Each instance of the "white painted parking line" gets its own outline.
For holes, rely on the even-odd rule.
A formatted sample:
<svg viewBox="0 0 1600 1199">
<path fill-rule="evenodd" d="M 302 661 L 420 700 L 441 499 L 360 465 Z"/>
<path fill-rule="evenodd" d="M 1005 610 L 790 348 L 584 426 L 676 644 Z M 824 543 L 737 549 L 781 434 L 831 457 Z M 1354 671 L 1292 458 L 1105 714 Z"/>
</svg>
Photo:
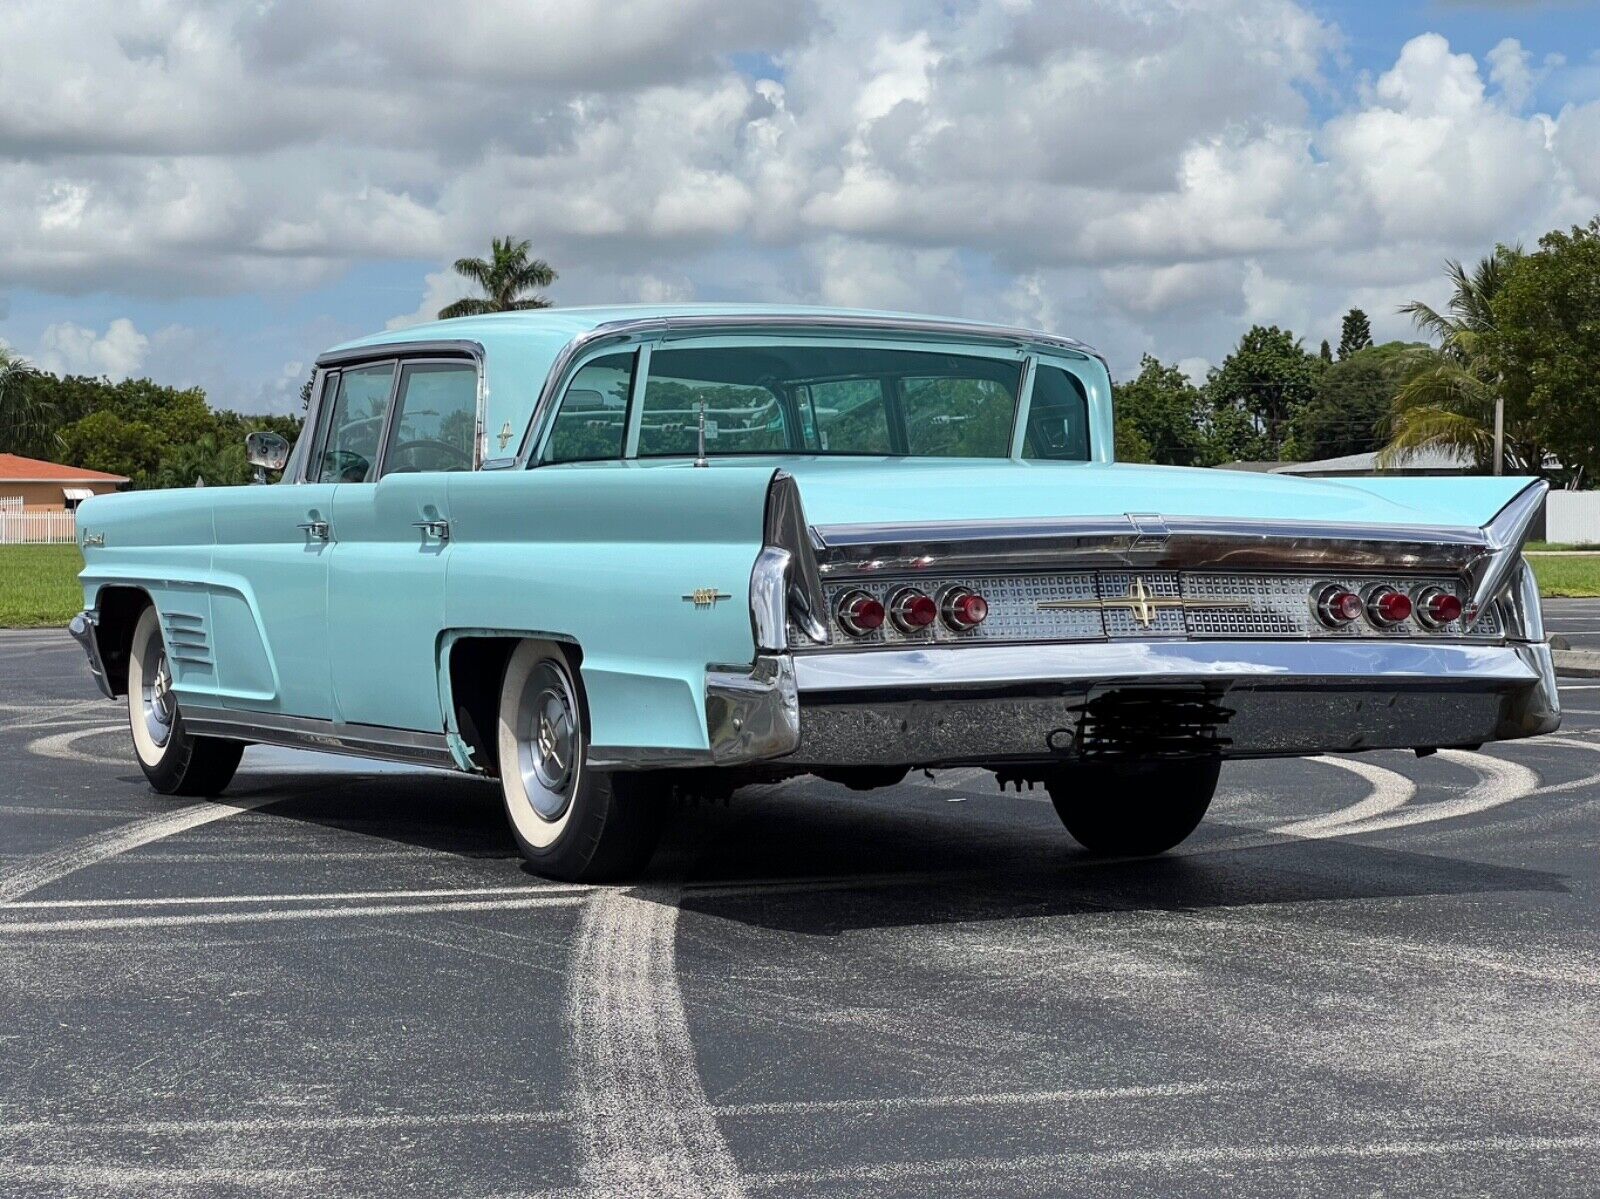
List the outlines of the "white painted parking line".
<svg viewBox="0 0 1600 1199">
<path fill-rule="evenodd" d="M 206 896 L 123 897 L 102 899 L 26 900 L 9 903 L 0 908 L 0 914 L 14 910 L 53 910 L 177 906 L 219 906 L 241 904 L 299 902 L 311 903 L 442 898 L 506 895 L 582 895 L 594 889 L 586 885 L 563 885 L 531 883 L 518 886 L 384 891 L 292 893 Z"/>
<path fill-rule="evenodd" d="M 274 1134 L 304 1132 L 431 1129 L 435 1128 L 529 1126 L 566 1122 L 570 1114 L 557 1110 L 527 1110 L 521 1111 L 424 1114 L 389 1113 L 374 1115 L 306 1115 L 92 1122 L 35 1120 L 0 1123 L 0 1137 L 52 1136 L 161 1135 Z"/>
<path fill-rule="evenodd" d="M 1427 1158 L 1507 1153 L 1600 1152 L 1600 1135 L 1582 1134 L 1567 1136 L 1493 1136 L 1427 1140 L 1366 1141 L 1344 1144 L 1301 1145 L 1185 1146 L 1151 1149 L 1097 1150 L 1051 1154 L 874 1163 L 836 1168 L 773 1172 L 751 1178 L 751 1184 L 769 1188 L 818 1187 L 831 1183 L 906 1182 L 931 1179 L 964 1180 L 980 1185 L 995 1174 L 1030 1174 L 1059 1186 L 1067 1175 L 1086 1179 L 1106 1170 L 1120 1168 L 1169 1171 L 1175 1168 L 1267 1164 L 1293 1164 L 1313 1161 Z"/>
<path fill-rule="evenodd" d="M 382 904 L 245 911 L 116 917 L 95 917 L 66 920 L 0 920 L 0 939 L 27 935 L 92 932 L 215 925 L 273 923 L 296 920 L 338 919 L 439 913 L 475 912 L 573 906 L 584 901 L 581 895 L 535 895 L 494 900 L 402 904 Z"/>
<path fill-rule="evenodd" d="M 719 1117 L 776 1116 L 843 1113 L 847 1114 L 975 1107 L 1007 1107 L 1064 1103 L 1176 1098 L 1212 1095 L 1241 1088 L 1237 1085 L 1208 1082 L 990 1093 L 913 1096 L 717 1105 L 714 1110 Z"/>
<path fill-rule="evenodd" d="M 28 858 L 0 871 L 0 904 L 6 904 L 78 870 L 171 835 L 244 812 L 275 801 L 277 795 L 217 800 L 189 805 L 179 809 L 139 819 L 72 842 L 61 848 Z"/>
<path fill-rule="evenodd" d="M 577 1076 L 576 1118 L 585 1133 L 580 1145 L 582 1179 L 588 1191 L 598 1195 L 657 1195 L 688 1199 L 734 1199 L 746 1191 L 700 1081 L 675 963 L 678 887 L 601 890 L 590 896 L 568 970 L 567 1018 Z"/>
</svg>

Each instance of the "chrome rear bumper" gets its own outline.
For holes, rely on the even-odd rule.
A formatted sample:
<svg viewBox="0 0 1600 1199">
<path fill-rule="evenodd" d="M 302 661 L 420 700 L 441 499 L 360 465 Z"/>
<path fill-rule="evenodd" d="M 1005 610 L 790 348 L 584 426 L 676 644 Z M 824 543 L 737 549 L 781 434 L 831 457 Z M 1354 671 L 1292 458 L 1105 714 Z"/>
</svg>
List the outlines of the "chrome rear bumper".
<svg viewBox="0 0 1600 1199">
<path fill-rule="evenodd" d="M 1232 758 L 1472 745 L 1551 732 L 1559 726 L 1559 703 L 1549 648 L 1543 644 L 1475 645 L 1408 642 L 1278 643 L 1259 641 L 1154 642 L 952 647 L 766 656 L 749 677 L 714 674 L 707 681 L 712 760 L 719 765 L 775 760 L 786 766 L 923 766 L 1042 762 L 1098 755 L 1213 754 Z"/>
</svg>

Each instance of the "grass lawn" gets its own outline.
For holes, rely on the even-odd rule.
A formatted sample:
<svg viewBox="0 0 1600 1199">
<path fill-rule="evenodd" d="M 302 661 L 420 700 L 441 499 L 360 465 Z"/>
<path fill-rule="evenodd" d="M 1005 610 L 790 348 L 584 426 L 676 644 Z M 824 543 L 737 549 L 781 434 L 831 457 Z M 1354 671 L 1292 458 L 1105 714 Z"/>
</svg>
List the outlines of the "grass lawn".
<svg viewBox="0 0 1600 1199">
<path fill-rule="evenodd" d="M 0 546 L 0 628 L 18 628 L 65 625 L 82 607 L 82 592 L 75 576 L 82 567 L 82 556 L 75 545 Z M 1531 559 L 1544 597 L 1600 597 L 1600 554 L 1594 555 L 1542 556 Z"/>
<path fill-rule="evenodd" d="M 82 607 L 82 590 L 75 577 L 83 566 L 82 556 L 76 544 L 58 545 L 0 545 L 0 627 L 64 626 Z"/>
<path fill-rule="evenodd" d="M 1543 597 L 1600 597 L 1600 555 L 1574 554 L 1530 557 Z"/>
</svg>

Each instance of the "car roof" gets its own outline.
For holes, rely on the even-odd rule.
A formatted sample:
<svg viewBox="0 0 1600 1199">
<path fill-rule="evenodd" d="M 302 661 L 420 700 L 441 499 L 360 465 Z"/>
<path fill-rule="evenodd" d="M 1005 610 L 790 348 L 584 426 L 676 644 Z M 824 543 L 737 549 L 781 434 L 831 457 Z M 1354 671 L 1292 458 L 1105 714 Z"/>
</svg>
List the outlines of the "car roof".
<svg viewBox="0 0 1600 1199">
<path fill-rule="evenodd" d="M 481 348 L 485 358 L 484 399 L 484 430 L 490 438 L 509 428 L 519 443 L 546 378 L 569 345 L 607 327 L 679 320 L 706 328 L 725 320 L 734 326 L 744 322 L 804 325 L 808 319 L 839 329 L 859 320 L 866 334 L 899 328 L 939 332 L 956 341 L 969 333 L 975 339 L 1001 337 L 1010 342 L 1062 348 L 1105 361 L 1094 349 L 1074 339 L 1032 330 L 947 317 L 839 307 L 740 303 L 681 303 L 557 307 L 487 314 L 428 322 L 368 335 L 335 346 L 317 359 L 320 366 L 360 357 L 362 351 L 411 346 L 444 351 Z"/>
</svg>

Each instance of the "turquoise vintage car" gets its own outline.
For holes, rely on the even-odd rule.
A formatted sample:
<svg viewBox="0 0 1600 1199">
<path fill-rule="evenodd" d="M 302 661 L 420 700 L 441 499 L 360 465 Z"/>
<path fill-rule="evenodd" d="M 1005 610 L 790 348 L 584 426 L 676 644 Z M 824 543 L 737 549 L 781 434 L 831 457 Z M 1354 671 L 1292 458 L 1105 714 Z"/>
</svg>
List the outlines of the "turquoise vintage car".
<svg viewBox="0 0 1600 1199">
<path fill-rule="evenodd" d="M 307 428 L 295 447 L 257 436 L 251 461 L 283 472 L 277 485 L 126 494 L 90 499 L 79 509 L 86 610 L 72 625 L 107 696 L 126 696 L 135 752 L 154 788 L 209 795 L 226 787 L 248 742 L 291 744 L 497 777 L 516 839 L 535 869 L 562 878 L 617 878 L 648 861 L 672 788 L 709 793 L 806 772 L 862 789 L 894 784 L 912 768 L 976 764 L 1006 783 L 1046 785 L 1069 832 L 1095 852 L 1153 854 L 1182 841 L 1204 816 L 1224 758 L 1475 745 L 1555 730 L 1559 705 L 1534 582 L 1520 553 L 1545 485 L 1516 478 L 1310 480 L 1114 463 L 1109 373 L 1093 349 L 1063 336 L 942 319 L 825 309 L 691 305 L 551 310 L 459 319 L 374 336 L 336 347 L 319 360 Z"/>
</svg>

